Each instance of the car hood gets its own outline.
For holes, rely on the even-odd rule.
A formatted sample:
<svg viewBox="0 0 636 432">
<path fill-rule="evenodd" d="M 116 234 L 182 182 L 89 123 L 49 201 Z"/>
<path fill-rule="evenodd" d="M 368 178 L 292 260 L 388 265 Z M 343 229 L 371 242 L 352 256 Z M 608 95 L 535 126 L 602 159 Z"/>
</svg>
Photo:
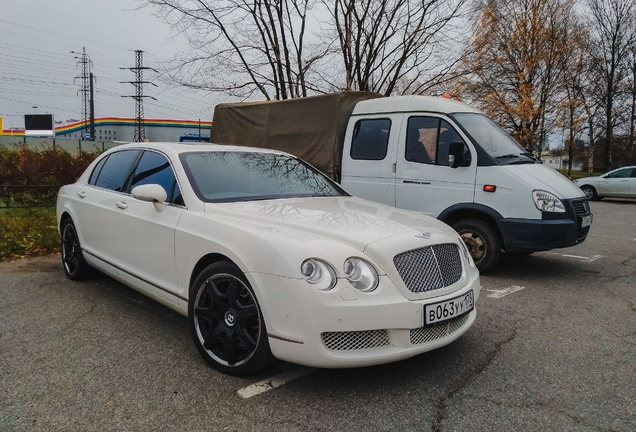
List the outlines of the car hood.
<svg viewBox="0 0 636 432">
<path fill-rule="evenodd" d="M 368 244 L 392 237 L 407 234 L 424 234 L 436 244 L 442 237 L 447 241 L 455 236 L 451 228 L 436 219 L 354 197 L 315 197 L 241 202 L 205 204 L 205 212 L 209 216 L 258 226 L 264 228 L 277 228 L 280 233 L 281 228 L 293 231 L 295 235 L 300 231 L 332 239 L 349 245 L 363 252 Z"/>
<path fill-rule="evenodd" d="M 512 174 L 518 177 L 535 189 L 541 189 L 556 194 L 559 199 L 568 199 L 584 197 L 584 193 L 574 183 L 557 171 L 542 164 L 525 164 L 521 165 L 509 165 L 502 167 L 507 170 Z"/>
</svg>

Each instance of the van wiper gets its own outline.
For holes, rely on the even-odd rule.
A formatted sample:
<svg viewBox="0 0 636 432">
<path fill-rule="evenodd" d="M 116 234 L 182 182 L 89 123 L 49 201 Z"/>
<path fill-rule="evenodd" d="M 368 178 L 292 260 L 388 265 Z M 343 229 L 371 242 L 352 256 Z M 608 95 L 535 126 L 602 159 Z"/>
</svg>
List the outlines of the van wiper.
<svg viewBox="0 0 636 432">
<path fill-rule="evenodd" d="M 508 154 L 496 157 L 496 159 L 500 159 L 509 158 L 518 157 L 521 155 L 516 153 L 515 153 L 512 153 Z"/>
</svg>

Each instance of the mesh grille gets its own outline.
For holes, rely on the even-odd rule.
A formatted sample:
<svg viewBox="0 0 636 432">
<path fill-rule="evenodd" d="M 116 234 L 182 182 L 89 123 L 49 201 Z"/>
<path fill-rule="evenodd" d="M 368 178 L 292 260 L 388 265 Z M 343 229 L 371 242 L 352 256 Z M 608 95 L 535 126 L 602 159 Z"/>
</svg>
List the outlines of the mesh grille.
<svg viewBox="0 0 636 432">
<path fill-rule="evenodd" d="M 387 330 L 371 330 L 369 331 L 328 332 L 322 333 L 322 340 L 326 347 L 331 350 L 342 351 L 359 350 L 370 349 L 378 347 L 391 345 Z"/>
<path fill-rule="evenodd" d="M 442 338 L 455 332 L 458 330 L 467 322 L 469 314 L 467 314 L 453 320 L 435 326 L 418 328 L 410 331 L 410 341 L 412 345 L 416 345 Z"/>
<path fill-rule="evenodd" d="M 435 290 L 452 285 L 460 280 L 463 272 L 460 254 L 456 244 L 440 244 L 409 251 L 396 255 L 393 260 L 394 264 L 407 288 L 412 292 L 417 293 Z"/>
</svg>

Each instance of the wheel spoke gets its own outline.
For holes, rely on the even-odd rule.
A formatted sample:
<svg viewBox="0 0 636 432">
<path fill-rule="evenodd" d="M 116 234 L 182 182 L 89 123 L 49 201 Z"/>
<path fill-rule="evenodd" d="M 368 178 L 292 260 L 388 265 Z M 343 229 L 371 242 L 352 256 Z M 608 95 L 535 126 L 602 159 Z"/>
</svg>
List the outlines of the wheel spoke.
<svg viewBox="0 0 636 432">
<path fill-rule="evenodd" d="M 255 350 L 256 346 L 256 341 L 246 330 L 241 328 L 242 329 L 238 329 L 236 333 L 238 338 L 246 347 L 249 351 Z"/>
<path fill-rule="evenodd" d="M 227 343 L 226 342 L 226 335 L 218 325 L 214 330 L 210 331 L 208 335 L 205 338 L 203 345 L 207 350 L 212 350 L 213 347 L 220 345 L 222 351 L 225 351 Z"/>
<path fill-rule="evenodd" d="M 237 310 L 238 318 L 239 322 L 243 323 L 242 322 L 255 316 L 257 316 L 258 312 L 256 305 L 252 304 L 248 304 L 250 305 L 242 306 Z"/>
<path fill-rule="evenodd" d="M 215 309 L 213 304 L 206 307 L 195 307 L 195 315 L 199 318 L 204 319 L 212 324 L 218 323 L 222 318 L 221 312 L 217 309 Z"/>
<path fill-rule="evenodd" d="M 227 342 L 225 346 L 225 355 L 226 359 L 225 359 L 229 365 L 232 365 L 236 363 L 238 358 L 237 349 L 237 345 L 239 341 L 239 339 L 233 339 Z"/>
<path fill-rule="evenodd" d="M 222 292 L 219 286 L 214 280 L 208 279 L 206 282 L 206 289 L 211 299 L 213 304 L 218 304 L 219 309 L 223 309 L 227 307 L 228 303 L 227 298 L 227 294 Z"/>
<path fill-rule="evenodd" d="M 239 296 L 239 292 L 242 287 L 237 280 L 233 279 L 228 283 L 227 296 L 227 306 L 237 306 L 237 300 Z"/>
</svg>

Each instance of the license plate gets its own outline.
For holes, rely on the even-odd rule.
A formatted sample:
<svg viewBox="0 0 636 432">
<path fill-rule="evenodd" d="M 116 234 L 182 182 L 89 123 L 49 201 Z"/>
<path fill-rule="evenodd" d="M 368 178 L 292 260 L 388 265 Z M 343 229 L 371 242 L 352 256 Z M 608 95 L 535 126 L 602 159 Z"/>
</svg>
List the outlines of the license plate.
<svg viewBox="0 0 636 432">
<path fill-rule="evenodd" d="M 583 216 L 581 223 L 581 228 L 583 228 L 587 227 L 591 225 L 593 220 L 593 215 L 589 215 L 584 217 Z"/>
<path fill-rule="evenodd" d="M 474 309 L 474 295 L 472 289 L 470 291 L 462 295 L 449 300 L 424 305 L 425 326 L 436 324 L 456 318 L 469 312 Z"/>
</svg>

